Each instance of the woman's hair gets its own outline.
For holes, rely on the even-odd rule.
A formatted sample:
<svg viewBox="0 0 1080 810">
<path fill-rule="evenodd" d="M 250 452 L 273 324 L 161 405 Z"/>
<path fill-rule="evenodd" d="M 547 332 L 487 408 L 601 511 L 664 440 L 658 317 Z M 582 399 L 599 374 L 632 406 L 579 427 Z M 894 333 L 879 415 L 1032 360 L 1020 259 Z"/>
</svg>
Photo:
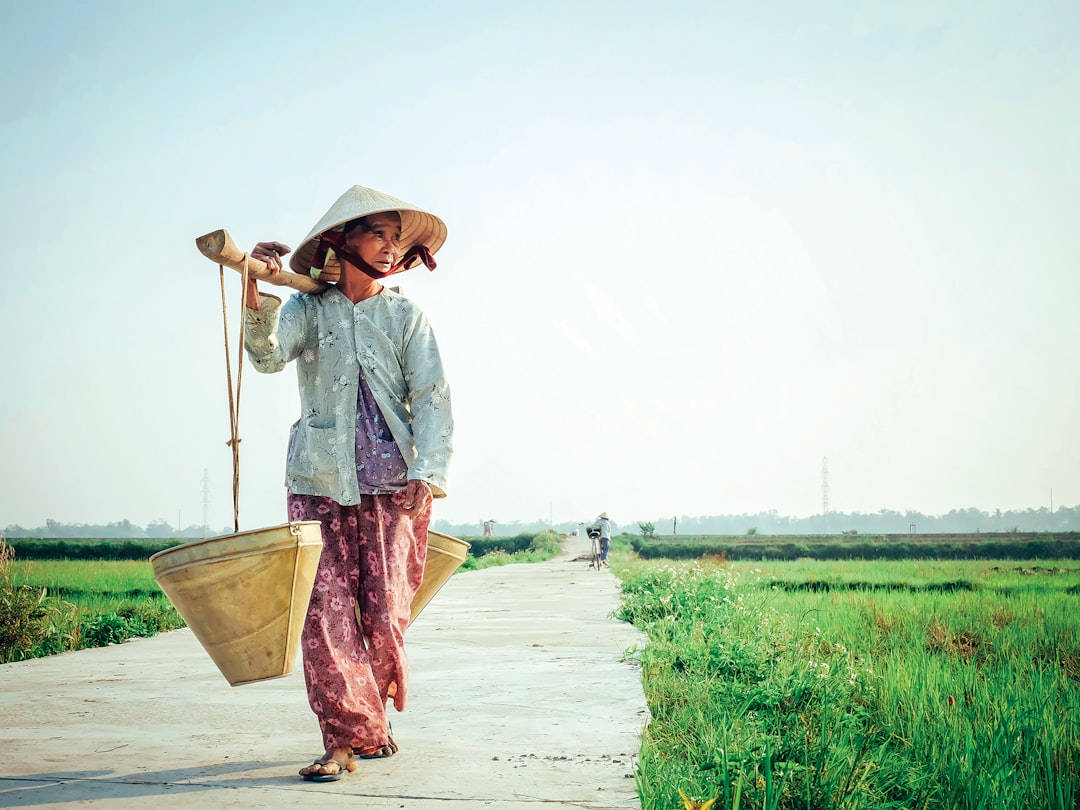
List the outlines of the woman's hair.
<svg viewBox="0 0 1080 810">
<path fill-rule="evenodd" d="M 354 231 L 359 230 L 366 232 L 370 231 L 370 225 L 365 216 L 346 222 L 342 229 L 346 236 L 351 235 Z"/>
<path fill-rule="evenodd" d="M 371 228 L 369 218 L 375 215 L 369 215 L 357 218 L 346 223 L 343 227 L 343 231 L 346 236 L 351 235 L 354 231 L 359 230 L 365 233 L 370 232 Z M 400 219 L 400 214 L 397 211 L 384 213 L 394 213 Z"/>
</svg>

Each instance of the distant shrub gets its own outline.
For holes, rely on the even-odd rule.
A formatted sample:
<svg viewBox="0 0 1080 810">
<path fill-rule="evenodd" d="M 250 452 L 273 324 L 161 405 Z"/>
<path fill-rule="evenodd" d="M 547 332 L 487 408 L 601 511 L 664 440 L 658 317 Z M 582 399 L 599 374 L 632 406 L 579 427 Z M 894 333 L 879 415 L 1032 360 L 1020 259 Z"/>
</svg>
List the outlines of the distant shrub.
<svg viewBox="0 0 1080 810">
<path fill-rule="evenodd" d="M 185 622 L 166 597 L 159 596 L 121 602 L 113 611 L 84 618 L 79 629 L 80 637 L 79 647 L 100 647 L 123 642 L 135 637 L 148 637 L 185 626 Z"/>
<path fill-rule="evenodd" d="M 117 615 L 128 620 L 129 626 L 145 628 L 146 632 L 138 632 L 133 635 L 150 635 L 175 629 L 185 626 L 185 622 L 178 612 L 168 599 L 163 596 L 122 603 L 116 610 Z"/>
<path fill-rule="evenodd" d="M 483 542 L 476 544 L 472 538 L 468 539 L 472 546 L 460 570 L 469 571 L 515 563 L 536 562 L 554 557 L 561 548 L 562 535 L 554 531 L 547 530 L 536 534 L 523 534 L 513 538 L 482 538 L 482 540 L 498 540 L 498 544 L 493 547 Z M 476 555 L 477 544 L 482 552 Z M 514 541 L 506 544 L 507 539 Z"/>
<path fill-rule="evenodd" d="M 533 552 L 537 552 L 541 554 L 553 556 L 558 553 L 561 547 L 562 536 L 554 531 L 548 530 L 536 534 L 530 542 L 528 550 Z"/>
<path fill-rule="evenodd" d="M 68 640 L 63 629 L 69 622 L 74 607 L 65 603 L 47 599 L 48 592 L 45 588 L 14 584 L 13 560 L 15 555 L 14 549 L 0 535 L 0 663 L 8 663 L 64 650 Z"/>
<path fill-rule="evenodd" d="M 84 647 L 102 647 L 125 641 L 133 636 L 138 634 L 130 621 L 113 612 L 94 616 L 82 624 L 81 631 Z"/>
<path fill-rule="evenodd" d="M 533 533 L 523 533 L 515 536 L 503 537 L 474 537 L 464 538 L 470 545 L 469 553 L 475 557 L 481 557 L 494 551 L 499 550 L 510 554 L 529 550 L 534 538 L 539 536 Z"/>
</svg>

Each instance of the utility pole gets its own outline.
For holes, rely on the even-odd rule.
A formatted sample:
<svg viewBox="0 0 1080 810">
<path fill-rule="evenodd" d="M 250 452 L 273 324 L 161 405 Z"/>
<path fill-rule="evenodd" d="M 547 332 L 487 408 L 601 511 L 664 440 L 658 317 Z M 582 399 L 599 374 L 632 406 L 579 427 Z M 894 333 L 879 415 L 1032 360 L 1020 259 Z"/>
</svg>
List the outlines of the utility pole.
<svg viewBox="0 0 1080 810">
<path fill-rule="evenodd" d="M 203 528 L 203 539 L 207 539 L 208 521 L 209 484 L 208 481 L 208 469 L 204 467 L 203 486 L 203 496 L 202 500 L 203 510 L 202 520 Z"/>
</svg>

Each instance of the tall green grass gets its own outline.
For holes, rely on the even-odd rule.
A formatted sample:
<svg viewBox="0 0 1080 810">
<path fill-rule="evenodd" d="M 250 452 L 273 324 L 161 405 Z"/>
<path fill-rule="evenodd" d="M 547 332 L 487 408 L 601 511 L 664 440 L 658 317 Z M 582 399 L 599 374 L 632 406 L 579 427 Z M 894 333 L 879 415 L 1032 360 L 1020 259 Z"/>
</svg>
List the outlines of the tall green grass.
<svg viewBox="0 0 1080 810">
<path fill-rule="evenodd" d="M 182 619 L 155 582 L 149 561 L 77 560 L 68 561 L 48 560 L 25 561 L 9 560 L 5 574 L 8 593 L 24 595 L 19 618 L 12 611 L 0 620 L 7 632 L 0 632 L 0 662 L 39 657 L 67 651 L 118 643 L 137 636 L 147 636 L 184 626 Z M 26 594 L 35 596 L 35 605 L 26 602 Z"/>
<path fill-rule="evenodd" d="M 624 582 L 621 616 L 645 630 L 650 642 L 637 652 L 652 720 L 643 735 L 637 782 L 644 809 L 677 807 L 680 790 L 700 800 L 716 797 L 714 808 L 1047 808 L 1075 810 L 1080 797 L 1080 598 L 1075 593 L 1078 567 L 1033 573 L 1035 565 L 875 563 L 869 568 L 833 562 L 818 565 L 771 563 L 768 568 L 704 561 L 690 563 L 628 562 L 624 556 L 613 563 Z"/>
</svg>

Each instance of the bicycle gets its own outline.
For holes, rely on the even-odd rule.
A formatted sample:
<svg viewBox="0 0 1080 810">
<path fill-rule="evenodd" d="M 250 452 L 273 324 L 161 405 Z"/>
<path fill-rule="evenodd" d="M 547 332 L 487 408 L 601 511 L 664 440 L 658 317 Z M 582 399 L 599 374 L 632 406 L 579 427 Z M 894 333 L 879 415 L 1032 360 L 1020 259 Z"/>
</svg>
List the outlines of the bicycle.
<svg viewBox="0 0 1080 810">
<path fill-rule="evenodd" d="M 595 570 L 600 571 L 601 567 L 600 542 L 600 528 L 588 527 L 587 533 L 591 543 L 590 568 L 595 568 Z"/>
</svg>

